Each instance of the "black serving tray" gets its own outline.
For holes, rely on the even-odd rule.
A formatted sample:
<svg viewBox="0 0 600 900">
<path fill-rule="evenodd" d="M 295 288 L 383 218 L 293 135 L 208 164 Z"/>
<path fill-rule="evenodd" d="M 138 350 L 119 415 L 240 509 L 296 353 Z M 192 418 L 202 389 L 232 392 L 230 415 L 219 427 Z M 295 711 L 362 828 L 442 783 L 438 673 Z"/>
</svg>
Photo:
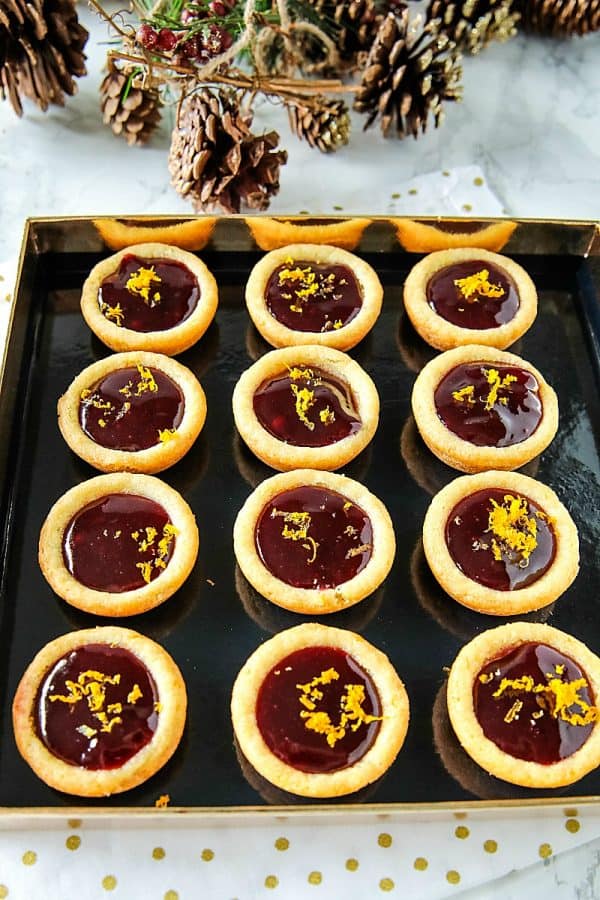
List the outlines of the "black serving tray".
<svg viewBox="0 0 600 900">
<path fill-rule="evenodd" d="M 186 458 L 160 476 L 184 495 L 197 516 L 201 539 L 198 562 L 188 582 L 173 599 L 151 613 L 112 622 L 133 628 L 159 641 L 179 663 L 189 691 L 189 718 L 182 744 L 170 763 L 146 784 L 126 794 L 84 806 L 152 807 L 160 794 L 169 794 L 173 807 L 210 808 L 311 805 L 268 786 L 237 757 L 229 715 L 229 695 L 235 675 L 250 653 L 270 635 L 303 619 L 259 598 L 236 569 L 232 545 L 233 519 L 254 485 L 272 473 L 244 448 L 235 432 L 230 395 L 239 376 L 267 347 L 250 325 L 243 298 L 246 276 L 260 255 L 243 218 L 218 218 L 210 243 L 200 254 L 219 282 L 220 304 L 215 322 L 198 345 L 180 357 L 199 377 L 208 397 L 208 419 L 203 433 Z M 402 311 L 402 284 L 418 255 L 403 252 L 391 221 L 373 219 L 356 251 L 375 267 L 385 287 L 384 311 L 372 333 L 351 353 L 374 378 L 381 398 L 381 421 L 372 445 L 344 471 L 363 482 L 387 504 L 395 526 L 398 549 L 393 569 L 380 591 L 357 606 L 321 621 L 358 631 L 388 655 L 406 684 L 411 704 L 411 721 L 406 743 L 394 765 L 378 783 L 339 803 L 440 805 L 484 799 L 499 803 L 514 799 L 599 798 L 600 770 L 561 792 L 529 792 L 490 778 L 464 755 L 448 727 L 444 691 L 445 671 L 463 644 L 475 634 L 506 620 L 478 615 L 455 604 L 437 587 L 424 561 L 419 537 L 430 495 L 458 474 L 435 460 L 417 436 L 410 414 L 410 395 L 417 368 L 434 353 L 415 336 Z M 79 311 L 80 286 L 93 264 L 109 253 L 89 219 L 31 220 L 27 226 L 0 397 L 0 468 L 2 540 L 0 599 L 0 806 L 31 809 L 72 807 L 74 799 L 47 788 L 18 756 L 12 732 L 10 704 L 22 672 L 39 649 L 60 633 L 109 622 L 74 610 L 52 594 L 37 565 L 38 530 L 51 506 L 68 488 L 98 473 L 74 456 L 62 440 L 56 424 L 56 402 L 78 371 L 109 352 L 88 331 Z M 573 586 L 553 607 L 522 618 L 548 622 L 575 635 L 600 654 L 600 240 L 594 223 L 520 222 L 505 250 L 528 270 L 539 290 L 540 306 L 537 322 L 513 349 L 538 367 L 558 392 L 560 411 L 560 430 L 547 451 L 524 470 L 555 489 L 579 526 L 582 569 Z"/>
</svg>

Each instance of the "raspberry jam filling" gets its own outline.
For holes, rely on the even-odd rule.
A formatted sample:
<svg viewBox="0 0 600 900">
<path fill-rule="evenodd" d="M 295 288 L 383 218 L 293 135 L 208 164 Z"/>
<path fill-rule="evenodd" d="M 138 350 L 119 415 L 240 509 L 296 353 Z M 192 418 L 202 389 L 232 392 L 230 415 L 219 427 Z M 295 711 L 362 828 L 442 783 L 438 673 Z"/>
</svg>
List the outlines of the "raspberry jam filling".
<svg viewBox="0 0 600 900">
<path fill-rule="evenodd" d="M 176 430 L 183 418 L 185 406 L 183 393 L 172 379 L 158 369 L 151 369 L 138 363 L 137 367 L 129 367 L 111 372 L 96 384 L 81 392 L 79 407 L 79 420 L 82 430 L 98 444 L 109 449 L 136 452 L 176 438 Z"/>
<path fill-rule="evenodd" d="M 470 260 L 448 266 L 436 272 L 428 282 L 426 291 L 428 304 L 443 318 L 454 325 L 472 329 L 488 329 L 500 326 L 512 320 L 519 309 L 519 297 L 516 285 L 508 272 L 492 263 L 480 260 Z"/>
<path fill-rule="evenodd" d="M 572 659 L 548 645 L 530 642 L 519 645 L 498 658 L 488 662 L 475 679 L 473 693 L 475 714 L 487 738 L 508 754 L 516 758 L 547 765 L 559 762 L 575 753 L 588 739 L 599 712 L 586 674 Z"/>
<path fill-rule="evenodd" d="M 129 254 L 122 258 L 118 268 L 114 273 L 103 280 L 99 289 L 98 300 L 101 313 L 110 321 L 118 326 L 144 333 L 170 329 L 185 321 L 192 313 L 200 300 L 200 290 L 197 279 L 183 263 L 165 259 L 145 259 Z"/>
<path fill-rule="evenodd" d="M 266 306 L 274 318 L 287 327 L 296 331 L 321 333 L 335 330 L 347 324 L 357 315 L 362 305 L 362 296 L 359 284 L 350 269 L 343 265 L 321 265 L 311 261 L 290 259 L 276 268 L 269 278 L 265 291 Z"/>
<path fill-rule="evenodd" d="M 77 512 L 65 529 L 62 545 L 64 565 L 74 578 L 89 589 L 118 593 L 137 589 L 156 579 L 167 566 L 175 549 L 176 531 L 163 507 L 148 498 L 129 494 L 110 494 L 92 502 Z"/>
<path fill-rule="evenodd" d="M 340 494 L 320 487 L 302 486 L 281 493 L 270 500 L 263 510 L 255 528 L 255 545 L 260 558 L 272 574 L 286 583 L 295 587 L 311 589 L 333 588 L 348 581 L 364 569 L 372 556 L 372 526 L 368 515 L 359 507 Z"/>
<path fill-rule="evenodd" d="M 520 443 L 530 437 L 536 430 L 542 418 L 543 410 L 537 379 L 532 373 L 517 366 L 510 366 L 481 362 L 459 364 L 445 375 L 434 392 L 434 401 L 439 418 L 447 428 L 460 438 L 477 446 L 505 447 Z"/>
<path fill-rule="evenodd" d="M 545 512 L 528 498 L 497 488 L 490 488 L 478 491 L 462 499 L 451 512 L 446 523 L 445 536 L 448 551 L 460 570 L 468 577 L 488 588 L 505 591 L 523 589 L 538 580 L 552 565 L 556 552 L 556 541 L 551 522 Z"/>
<path fill-rule="evenodd" d="M 261 425 L 275 438 L 296 446 L 319 447 L 333 444 L 359 431 L 361 423 L 350 387 L 330 374 L 315 367 L 292 366 L 288 371 L 263 382 L 254 394 L 253 403 L 254 411 Z"/>
<path fill-rule="evenodd" d="M 126 649 L 105 644 L 88 644 L 71 651 L 56 662 L 41 681 L 36 700 L 33 719 L 36 733 L 51 753 L 69 764 L 92 770 L 107 770 L 119 768 L 151 741 L 158 724 L 159 709 L 157 689 L 149 672 L 140 659 Z"/>
<path fill-rule="evenodd" d="M 381 718 L 381 703 L 373 680 L 352 657 L 336 647 L 311 646 L 294 652 L 282 660 L 267 674 L 259 690 L 256 706 L 256 719 L 262 737 L 272 753 L 285 763 L 301 771 L 311 773 L 329 773 L 351 766 L 363 757 L 373 744 L 379 731 Z"/>
</svg>

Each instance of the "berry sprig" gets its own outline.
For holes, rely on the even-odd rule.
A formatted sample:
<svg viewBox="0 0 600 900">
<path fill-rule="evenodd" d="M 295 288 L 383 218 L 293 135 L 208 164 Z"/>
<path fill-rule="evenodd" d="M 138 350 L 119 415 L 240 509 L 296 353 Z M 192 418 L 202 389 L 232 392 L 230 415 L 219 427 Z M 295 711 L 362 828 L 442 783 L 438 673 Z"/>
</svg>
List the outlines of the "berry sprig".
<svg viewBox="0 0 600 900">
<path fill-rule="evenodd" d="M 242 10 L 229 0 L 211 0 L 206 3 L 195 2 L 186 4 L 183 8 L 173 10 L 145 19 L 136 32 L 136 41 L 143 49 L 152 54 L 167 55 L 176 63 L 196 62 L 203 64 L 220 55 L 231 47 L 242 28 Z"/>
</svg>

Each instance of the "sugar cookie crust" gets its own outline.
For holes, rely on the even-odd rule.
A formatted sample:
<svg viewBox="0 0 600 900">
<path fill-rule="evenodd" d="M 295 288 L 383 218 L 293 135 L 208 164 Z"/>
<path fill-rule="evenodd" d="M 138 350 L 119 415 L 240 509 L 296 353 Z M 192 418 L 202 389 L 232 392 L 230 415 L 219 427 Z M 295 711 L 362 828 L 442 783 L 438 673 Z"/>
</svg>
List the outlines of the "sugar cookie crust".
<svg viewBox="0 0 600 900">
<path fill-rule="evenodd" d="M 379 398 L 373 381 L 359 365 L 347 355 L 335 349 L 316 346 L 302 346 L 285 348 L 269 352 L 244 372 L 236 384 L 233 394 L 233 412 L 236 426 L 242 438 L 255 455 L 268 465 L 281 471 L 286 471 L 296 468 L 308 468 L 330 470 L 338 469 L 354 459 L 370 442 L 375 433 L 379 418 Z M 270 434 L 262 425 L 254 412 L 253 403 L 254 393 L 264 381 L 282 375 L 292 366 L 314 366 L 348 384 L 356 404 L 361 423 L 359 430 L 334 444 L 321 447 L 302 447 L 286 443 Z"/>
<path fill-rule="evenodd" d="M 334 797 L 352 793 L 376 780 L 390 767 L 401 748 L 406 735 L 409 719 L 409 701 L 403 684 L 386 656 L 358 635 L 351 632 L 313 623 L 307 623 L 281 632 L 261 645 L 250 657 L 240 671 L 233 686 L 231 710 L 235 736 L 244 755 L 258 773 L 279 788 L 305 797 Z M 295 651 L 310 646 L 324 646 L 338 648 L 351 655 L 373 680 L 379 696 L 383 718 L 375 741 L 365 754 L 353 765 L 330 773 L 306 773 L 293 768 L 274 755 L 265 742 L 257 725 L 255 710 L 259 690 L 265 677 L 277 663 Z"/>
<path fill-rule="evenodd" d="M 515 354 L 479 345 L 470 345 L 445 351 L 428 363 L 417 377 L 412 391 L 412 409 L 417 427 L 424 441 L 432 452 L 445 463 L 462 472 L 473 473 L 491 469 L 504 470 L 516 469 L 533 459 L 547 447 L 555 436 L 558 426 L 558 404 L 555 392 L 533 365 Z M 460 438 L 443 424 L 437 413 L 434 400 L 434 393 L 439 384 L 448 373 L 460 364 L 480 362 L 519 367 L 533 374 L 538 383 L 542 410 L 542 418 L 534 432 L 526 439 L 519 443 L 503 447 L 477 446 Z"/>
<path fill-rule="evenodd" d="M 437 581 L 450 596 L 464 606 L 489 615 L 511 616 L 539 609 L 553 602 L 564 593 L 574 580 L 579 570 L 579 546 L 577 529 L 569 513 L 552 490 L 545 485 L 520 473 L 496 471 L 459 477 L 443 488 L 433 499 L 427 511 L 423 526 L 423 547 L 430 568 Z M 549 569 L 531 585 L 515 590 L 496 590 L 482 585 L 465 575 L 460 569 L 449 552 L 445 537 L 446 524 L 452 511 L 460 501 L 477 492 L 488 488 L 505 490 L 509 493 L 523 496 L 537 504 L 550 518 L 556 544 L 555 557 Z"/>
<path fill-rule="evenodd" d="M 218 302 L 218 292 L 216 280 L 204 263 L 191 253 L 169 244 L 154 242 L 136 244 L 127 247 L 98 263 L 91 271 L 83 285 L 81 300 L 81 311 L 88 326 L 100 340 L 114 351 L 142 350 L 173 355 L 181 353 L 197 342 L 210 325 L 216 313 Z M 118 269 L 122 259 L 130 254 L 147 259 L 164 259 L 181 263 L 196 277 L 200 291 L 198 303 L 187 318 L 174 327 L 163 331 L 141 332 L 119 325 L 103 316 L 98 301 L 98 293 L 103 281 Z"/>
<path fill-rule="evenodd" d="M 600 765 L 600 723 L 596 721 L 587 740 L 575 753 L 555 763 L 546 765 L 514 757 L 503 751 L 493 742 L 486 737 L 476 717 L 473 702 L 473 686 L 475 679 L 486 663 L 501 656 L 522 643 L 532 642 L 545 644 L 568 656 L 581 667 L 587 676 L 594 703 L 600 702 L 600 659 L 581 642 L 572 636 L 548 625 L 521 622 L 506 625 L 481 633 L 460 651 L 450 670 L 447 689 L 448 711 L 453 728 L 462 746 L 475 762 L 492 775 L 511 783 L 533 788 L 555 788 L 575 782 Z"/>
<path fill-rule="evenodd" d="M 92 466 L 104 472 L 119 471 L 157 473 L 173 465 L 187 453 L 203 428 L 206 417 L 206 399 L 202 387 L 189 369 L 166 355 L 141 351 L 131 351 L 112 355 L 90 365 L 78 375 L 58 402 L 58 424 L 64 439 L 73 451 Z M 101 446 L 84 432 L 79 421 L 79 407 L 82 391 L 89 389 L 112 372 L 131 367 L 135 368 L 139 364 L 147 368 L 161 371 L 177 384 L 184 397 L 184 413 L 173 439 L 156 444 L 146 449 L 138 451 L 117 450 Z"/>
<path fill-rule="evenodd" d="M 38 777 L 51 787 L 62 792 L 84 797 L 102 797 L 128 790 L 144 782 L 158 771 L 175 752 L 182 736 L 186 718 L 187 699 L 185 684 L 176 664 L 166 651 L 152 640 L 134 631 L 114 626 L 105 626 L 72 632 L 57 638 L 44 646 L 35 657 L 23 675 L 14 698 L 12 710 L 14 733 L 19 752 Z M 74 649 L 93 643 L 103 643 L 127 649 L 144 664 L 155 683 L 161 707 L 158 717 L 158 725 L 150 741 L 120 767 L 106 770 L 91 770 L 68 763 L 53 754 L 37 736 L 34 725 L 33 711 L 40 683 L 55 662 Z"/>
<path fill-rule="evenodd" d="M 199 537 L 194 515 L 188 505 L 178 492 L 157 478 L 151 476 L 117 473 L 97 476 L 71 488 L 53 505 L 41 529 L 38 548 L 38 558 L 42 573 L 56 594 L 72 606 L 95 615 L 118 617 L 140 614 L 161 604 L 175 593 L 191 573 L 198 555 Z M 144 497 L 157 503 L 164 508 L 177 531 L 173 553 L 166 567 L 157 578 L 137 589 L 118 593 L 95 590 L 82 584 L 68 571 L 63 558 L 63 534 L 74 516 L 87 505 L 108 495 L 121 493 Z"/>
<path fill-rule="evenodd" d="M 361 258 L 338 247 L 319 244 L 299 243 L 285 246 L 267 253 L 254 267 L 247 282 L 245 296 L 249 315 L 260 334 L 274 347 L 286 347 L 296 345 L 320 345 L 345 350 L 351 349 L 370 331 L 380 314 L 383 298 L 383 288 L 373 268 Z M 340 328 L 324 332 L 310 332 L 295 330 L 278 321 L 269 310 L 264 295 L 271 274 L 289 258 L 325 265 L 342 265 L 349 269 L 357 280 L 362 298 L 362 305 L 356 316 Z"/>
<path fill-rule="evenodd" d="M 406 311 L 415 329 L 426 342 L 437 349 L 444 350 L 468 344 L 478 344 L 504 349 L 512 344 L 528 330 L 537 315 L 537 292 L 534 284 L 527 272 L 510 258 L 482 249 L 458 248 L 431 253 L 415 265 L 407 277 L 404 286 L 404 302 Z M 431 307 L 427 299 L 427 286 L 432 277 L 441 270 L 452 265 L 470 260 L 487 262 L 508 273 L 515 283 L 519 299 L 519 307 L 511 320 L 494 328 L 478 329 L 462 327 L 447 320 Z"/>
<path fill-rule="evenodd" d="M 272 603 L 294 612 L 312 615 L 333 613 L 354 605 L 373 593 L 387 576 L 392 566 L 395 554 L 395 536 L 390 516 L 382 502 L 360 483 L 342 475 L 306 469 L 301 469 L 273 476 L 260 484 L 245 502 L 236 519 L 234 527 L 234 551 L 241 571 L 256 590 Z M 280 493 L 301 486 L 320 487 L 340 494 L 361 508 L 369 517 L 373 531 L 372 555 L 364 569 L 352 578 L 334 588 L 312 589 L 295 587 L 274 576 L 260 558 L 255 541 L 255 528 L 265 506 Z"/>
</svg>

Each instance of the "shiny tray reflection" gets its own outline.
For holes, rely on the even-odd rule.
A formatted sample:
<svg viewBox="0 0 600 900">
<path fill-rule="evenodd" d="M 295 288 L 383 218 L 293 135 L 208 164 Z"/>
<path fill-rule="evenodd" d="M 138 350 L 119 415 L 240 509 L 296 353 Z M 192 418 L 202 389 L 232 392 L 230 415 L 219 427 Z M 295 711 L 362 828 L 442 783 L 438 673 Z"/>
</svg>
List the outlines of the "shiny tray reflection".
<svg viewBox="0 0 600 900">
<path fill-rule="evenodd" d="M 108 800 L 85 802 L 84 806 L 151 807 L 161 794 L 170 794 L 172 805 L 185 808 L 296 807 L 298 800 L 269 788 L 237 757 L 229 717 L 229 693 L 237 671 L 253 649 L 273 633 L 300 621 L 300 617 L 272 607 L 252 590 L 234 564 L 231 536 L 234 517 L 253 486 L 272 473 L 241 444 L 233 424 L 229 397 L 242 370 L 268 349 L 249 323 L 242 296 L 246 277 L 261 253 L 243 217 L 212 219 L 201 256 L 215 273 L 221 290 L 218 317 L 200 343 L 181 358 L 201 379 L 210 406 L 206 429 L 186 459 L 160 476 L 183 493 L 197 516 L 201 538 L 199 561 L 189 581 L 172 600 L 153 612 L 121 622 L 160 641 L 179 663 L 189 689 L 190 717 L 182 745 L 167 767 L 139 789 Z M 420 541 L 422 520 L 431 496 L 457 474 L 433 458 L 418 436 L 410 415 L 410 394 L 415 374 L 433 352 L 416 337 L 402 311 L 402 282 L 417 257 L 398 242 L 398 221 L 374 217 L 367 222 L 356 250 L 376 268 L 385 286 L 384 311 L 372 334 L 351 353 L 377 382 L 382 410 L 380 426 L 372 445 L 344 471 L 368 485 L 388 506 L 396 528 L 398 552 L 392 572 L 377 594 L 352 609 L 322 621 L 356 630 L 388 654 L 406 684 L 411 702 L 411 723 L 406 744 L 388 774 L 361 795 L 330 803 L 330 807 L 381 804 L 464 804 L 482 798 L 497 804 L 518 800 L 550 802 L 562 797 L 595 798 L 600 795 L 600 771 L 559 792 L 526 792 L 486 777 L 462 752 L 449 731 L 444 702 L 445 669 L 468 638 L 501 621 L 473 613 L 450 601 L 434 582 L 424 561 Z M 109 253 L 96 223 L 89 219 L 31 220 L 27 230 L 0 395 L 2 518 L 4 524 L 0 607 L 2 735 L 0 742 L 0 806 L 26 808 L 72 808 L 74 799 L 57 794 L 39 781 L 17 755 L 10 720 L 10 702 L 21 672 L 40 647 L 59 633 L 103 622 L 71 609 L 54 596 L 36 566 L 38 530 L 51 504 L 69 487 L 97 473 L 70 454 L 56 427 L 56 400 L 77 372 L 108 351 L 90 336 L 78 309 L 80 287 L 91 265 Z M 595 602 L 600 593 L 600 241 L 595 223 L 518 222 L 502 251 L 520 261 L 536 281 L 541 299 L 538 321 L 514 349 L 541 369 L 558 393 L 561 415 L 559 433 L 543 456 L 529 465 L 527 472 L 552 486 L 569 508 L 580 530 L 583 569 L 563 599 L 536 616 L 574 634 L 600 652 L 600 623 Z M 163 217 L 128 224 L 138 227 L 193 221 Z"/>
</svg>

